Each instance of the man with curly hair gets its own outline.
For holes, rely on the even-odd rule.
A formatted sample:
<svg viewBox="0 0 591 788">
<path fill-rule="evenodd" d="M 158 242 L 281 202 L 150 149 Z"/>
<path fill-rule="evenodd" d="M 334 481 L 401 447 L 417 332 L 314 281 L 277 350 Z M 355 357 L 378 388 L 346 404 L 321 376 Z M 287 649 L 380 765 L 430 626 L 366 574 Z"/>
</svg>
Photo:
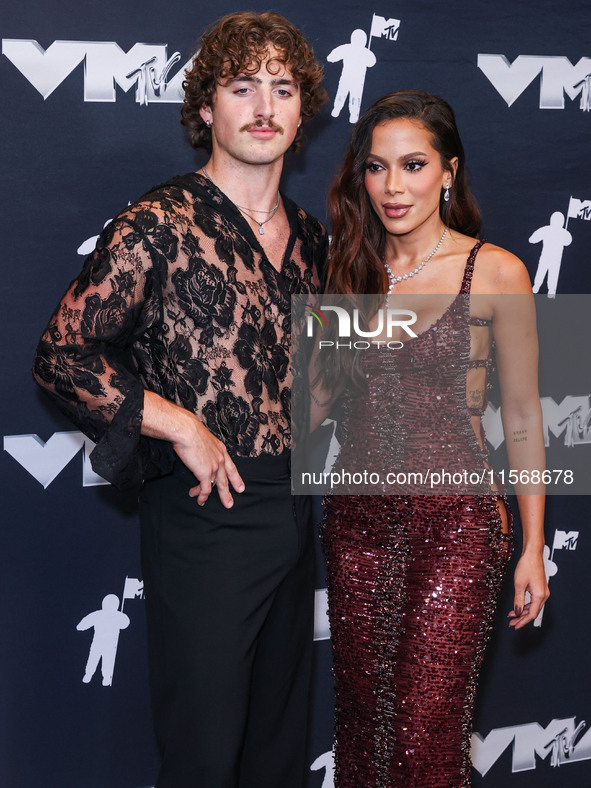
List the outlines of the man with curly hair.
<svg viewBox="0 0 591 788">
<path fill-rule="evenodd" d="M 304 779 L 307 705 L 313 631 L 313 552 L 308 500 L 290 495 L 290 295 L 319 292 L 318 270 L 326 251 L 326 233 L 319 223 L 278 191 L 285 151 L 300 148 L 302 128 L 326 100 L 321 70 L 304 36 L 279 14 L 244 12 L 225 16 L 208 30 L 186 76 L 182 119 L 194 148 L 205 148 L 210 157 L 202 169 L 159 185 L 122 212 L 101 234 L 96 248 L 58 306 L 39 345 L 33 374 L 96 445 L 91 457 L 95 471 L 118 485 L 143 483 L 140 504 L 153 713 L 162 762 L 156 788 L 301 788 Z"/>
</svg>

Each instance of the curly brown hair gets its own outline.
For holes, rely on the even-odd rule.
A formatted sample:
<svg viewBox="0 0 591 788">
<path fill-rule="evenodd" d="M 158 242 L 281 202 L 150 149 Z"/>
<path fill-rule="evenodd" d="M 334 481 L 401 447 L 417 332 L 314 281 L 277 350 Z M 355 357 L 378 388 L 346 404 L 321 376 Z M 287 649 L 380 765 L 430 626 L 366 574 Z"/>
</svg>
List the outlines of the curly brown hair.
<svg viewBox="0 0 591 788">
<path fill-rule="evenodd" d="M 247 11 L 230 14 L 223 17 L 206 30 L 201 39 L 201 45 L 194 57 L 191 68 L 185 72 L 186 78 L 183 82 L 185 97 L 181 112 L 181 123 L 187 127 L 190 143 L 196 149 L 203 148 L 210 154 L 212 147 L 211 131 L 202 119 L 199 111 L 204 105 L 212 106 L 216 88 L 220 81 L 239 75 L 258 72 L 270 46 L 278 50 L 278 55 L 266 64 L 271 74 L 276 63 L 290 69 L 292 75 L 299 85 L 300 91 L 302 124 L 298 130 L 291 147 L 296 151 L 300 149 L 302 142 L 302 128 L 329 98 L 322 85 L 323 70 L 316 60 L 311 47 L 300 31 L 282 16 L 274 12 L 259 13 Z"/>
</svg>

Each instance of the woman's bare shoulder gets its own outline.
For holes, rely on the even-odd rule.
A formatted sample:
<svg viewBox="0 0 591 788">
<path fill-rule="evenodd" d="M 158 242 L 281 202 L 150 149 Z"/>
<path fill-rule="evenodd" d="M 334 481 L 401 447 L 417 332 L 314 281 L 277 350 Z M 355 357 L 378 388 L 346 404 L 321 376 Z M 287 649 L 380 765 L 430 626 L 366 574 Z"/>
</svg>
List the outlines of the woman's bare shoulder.
<svg viewBox="0 0 591 788">
<path fill-rule="evenodd" d="M 486 242 L 480 249 L 476 257 L 472 287 L 472 292 L 489 293 L 531 293 L 531 282 L 528 270 L 522 261 L 515 255 L 499 246 Z"/>
</svg>

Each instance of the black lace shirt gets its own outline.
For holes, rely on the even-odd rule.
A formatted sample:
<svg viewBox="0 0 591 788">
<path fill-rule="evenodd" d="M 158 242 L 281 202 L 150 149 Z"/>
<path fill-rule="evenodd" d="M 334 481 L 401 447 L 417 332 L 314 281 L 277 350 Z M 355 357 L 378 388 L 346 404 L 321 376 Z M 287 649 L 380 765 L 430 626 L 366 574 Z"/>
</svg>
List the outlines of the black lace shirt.
<svg viewBox="0 0 591 788">
<path fill-rule="evenodd" d="M 144 387 L 195 413 L 226 446 L 232 457 L 253 457 L 262 454 L 279 455 L 291 446 L 290 419 L 290 295 L 320 291 L 319 273 L 326 251 L 327 237 L 321 224 L 283 196 L 291 231 L 280 273 L 272 266 L 244 217 L 216 186 L 194 172 L 158 186 L 117 216 L 102 232 L 95 249 L 57 307 L 39 343 L 34 364 L 34 378 L 52 394 L 73 422 L 97 444 L 91 456 L 94 471 L 121 487 L 171 471 L 174 459 L 171 443 L 140 436 Z"/>
</svg>

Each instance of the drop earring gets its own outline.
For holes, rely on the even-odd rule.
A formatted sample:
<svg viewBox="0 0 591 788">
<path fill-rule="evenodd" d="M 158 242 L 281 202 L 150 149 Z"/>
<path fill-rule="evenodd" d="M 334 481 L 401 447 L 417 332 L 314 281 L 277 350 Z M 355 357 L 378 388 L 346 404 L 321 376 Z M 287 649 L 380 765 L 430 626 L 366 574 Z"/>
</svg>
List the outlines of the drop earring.
<svg viewBox="0 0 591 788">
<path fill-rule="evenodd" d="M 445 202 L 448 202 L 450 198 L 450 184 L 446 182 L 445 187 L 445 191 L 443 197 Z"/>
</svg>

